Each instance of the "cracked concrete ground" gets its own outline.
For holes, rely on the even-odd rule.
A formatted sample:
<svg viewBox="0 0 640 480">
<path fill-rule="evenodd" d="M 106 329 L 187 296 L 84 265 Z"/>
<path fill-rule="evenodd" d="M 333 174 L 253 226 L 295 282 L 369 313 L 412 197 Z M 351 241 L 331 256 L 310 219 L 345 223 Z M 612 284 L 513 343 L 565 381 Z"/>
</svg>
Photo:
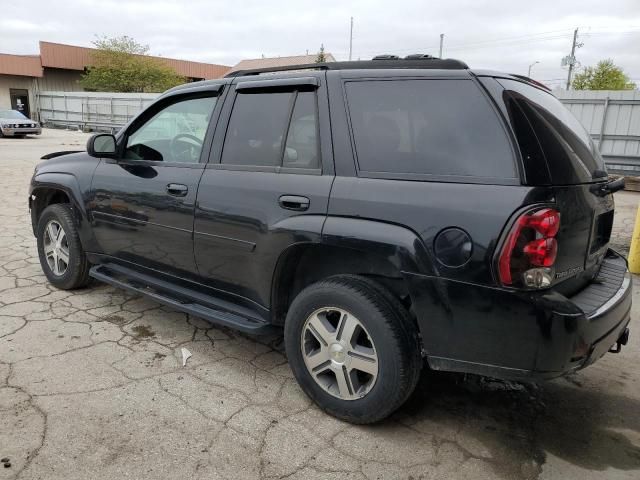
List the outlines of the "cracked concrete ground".
<svg viewBox="0 0 640 480">
<path fill-rule="evenodd" d="M 540 384 L 518 384 L 470 376 L 424 373 L 416 392 L 398 413 L 378 426 L 351 426 L 319 412 L 298 388 L 282 354 L 279 338 L 252 339 L 163 307 L 158 304 L 97 283 L 84 290 L 64 293 L 48 285 L 40 269 L 26 207 L 28 180 L 41 154 L 64 149 L 83 149 L 86 134 L 46 130 L 40 138 L 0 139 L 0 361 L 0 459 L 9 459 L 10 467 L 0 467 L 0 479 L 171 479 L 375 479 L 640 479 L 640 347 L 636 336 L 620 355 L 608 355 L 591 367 L 568 378 Z M 623 192 L 619 195 L 613 243 L 626 249 L 640 195 Z M 636 287 L 632 332 L 638 323 L 640 288 Z M 181 346 L 194 353 L 183 369 Z"/>
</svg>

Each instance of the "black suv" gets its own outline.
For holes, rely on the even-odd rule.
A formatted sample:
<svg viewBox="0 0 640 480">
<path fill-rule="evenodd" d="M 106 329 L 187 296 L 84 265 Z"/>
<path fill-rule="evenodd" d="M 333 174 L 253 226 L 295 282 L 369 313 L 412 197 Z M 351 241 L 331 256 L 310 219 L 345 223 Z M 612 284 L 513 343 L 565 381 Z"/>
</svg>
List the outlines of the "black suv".
<svg viewBox="0 0 640 480">
<path fill-rule="evenodd" d="M 631 280 L 624 258 L 608 248 L 614 212 L 613 192 L 623 185 L 609 181 L 600 154 L 586 131 L 546 88 L 522 76 L 470 69 L 459 60 L 407 59 L 301 65 L 277 72 L 266 70 L 235 72 L 220 80 L 192 83 L 169 90 L 116 135 L 98 134 L 89 139 L 86 153 L 65 153 L 38 165 L 32 180 L 29 204 L 42 268 L 52 284 L 63 289 L 83 287 L 91 277 L 136 292 L 211 322 L 258 335 L 283 327 L 288 360 L 301 387 L 325 411 L 352 422 L 365 423 L 385 418 L 405 401 L 416 385 L 424 359 L 431 369 L 467 372 L 512 379 L 552 378 L 580 369 L 627 342 L 631 302 Z"/>
</svg>

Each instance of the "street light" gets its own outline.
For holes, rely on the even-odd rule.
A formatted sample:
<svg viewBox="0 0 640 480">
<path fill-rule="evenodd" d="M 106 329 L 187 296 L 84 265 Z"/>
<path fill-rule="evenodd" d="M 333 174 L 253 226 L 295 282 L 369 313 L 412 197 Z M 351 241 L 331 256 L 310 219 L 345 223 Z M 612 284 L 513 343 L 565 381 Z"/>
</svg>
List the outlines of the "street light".
<svg viewBox="0 0 640 480">
<path fill-rule="evenodd" d="M 533 66 L 541 62 L 537 61 L 535 61 L 535 62 L 530 65 L 529 64 L 528 71 L 528 77 L 531 78 L 531 70 Z"/>
</svg>

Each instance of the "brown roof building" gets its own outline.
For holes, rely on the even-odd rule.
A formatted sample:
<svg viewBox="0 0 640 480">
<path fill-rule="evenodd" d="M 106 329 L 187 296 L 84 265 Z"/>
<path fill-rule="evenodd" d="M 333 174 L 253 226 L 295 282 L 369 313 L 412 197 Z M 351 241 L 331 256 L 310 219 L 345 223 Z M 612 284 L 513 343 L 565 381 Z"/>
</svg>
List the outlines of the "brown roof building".
<svg viewBox="0 0 640 480">
<path fill-rule="evenodd" d="M 14 55 L 0 53 L 0 109 L 17 109 L 29 116 L 36 116 L 31 107 L 35 104 L 35 96 L 37 91 L 82 91 L 79 81 L 86 67 L 91 64 L 91 56 L 94 49 L 39 41 L 40 55 Z M 180 75 L 192 81 L 220 78 L 230 70 L 228 66 L 159 57 L 152 57 L 170 66 Z"/>
<path fill-rule="evenodd" d="M 232 67 L 230 71 L 247 70 L 266 68 L 270 68 L 315 63 L 317 57 L 317 53 L 312 55 L 305 55 L 293 56 L 262 58 L 242 60 Z M 325 52 L 326 62 L 334 62 L 336 61 L 332 54 Z"/>
</svg>

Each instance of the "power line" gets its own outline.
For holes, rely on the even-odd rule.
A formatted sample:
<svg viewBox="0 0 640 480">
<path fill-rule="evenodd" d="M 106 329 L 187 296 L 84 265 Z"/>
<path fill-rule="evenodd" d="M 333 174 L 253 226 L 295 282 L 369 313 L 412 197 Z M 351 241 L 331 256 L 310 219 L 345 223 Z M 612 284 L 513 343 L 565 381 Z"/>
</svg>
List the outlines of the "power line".
<svg viewBox="0 0 640 480">
<path fill-rule="evenodd" d="M 447 46 L 447 51 L 472 50 L 497 47 L 526 45 L 531 43 L 544 42 L 572 38 L 573 32 L 565 30 L 556 30 L 558 31 L 543 32 L 525 35 L 506 37 L 489 40 L 466 42 Z M 392 49 L 387 50 L 381 49 L 357 51 L 359 55 L 374 54 L 378 54 L 384 51 L 387 53 L 409 53 L 416 52 L 437 51 L 439 45 L 433 45 L 410 48 Z M 584 36 L 595 35 L 625 35 L 640 34 L 640 30 L 629 30 L 625 31 L 593 32 L 580 34 Z M 346 54 L 349 52 L 334 51 L 335 54 Z M 559 32 L 568 32 L 561 34 L 556 34 Z"/>
<path fill-rule="evenodd" d="M 517 40 L 521 39 L 526 42 L 528 38 L 560 32 L 570 32 L 566 29 L 564 30 L 559 30 L 547 32 L 542 32 L 530 34 L 499 38 L 490 40 L 476 41 L 460 43 L 446 48 L 457 48 L 481 44 L 486 44 L 498 42 L 503 42 L 511 40 Z M 413 52 L 439 48 L 439 45 L 432 45 L 425 47 L 425 46 L 413 48 L 394 49 L 395 52 Z M 361 51 L 358 53 L 379 53 L 380 49 L 375 50 Z M 570 36 L 570 33 L 565 34 L 557 37 L 557 38 L 561 38 Z M 338 51 L 337 53 L 348 53 Z"/>
</svg>

